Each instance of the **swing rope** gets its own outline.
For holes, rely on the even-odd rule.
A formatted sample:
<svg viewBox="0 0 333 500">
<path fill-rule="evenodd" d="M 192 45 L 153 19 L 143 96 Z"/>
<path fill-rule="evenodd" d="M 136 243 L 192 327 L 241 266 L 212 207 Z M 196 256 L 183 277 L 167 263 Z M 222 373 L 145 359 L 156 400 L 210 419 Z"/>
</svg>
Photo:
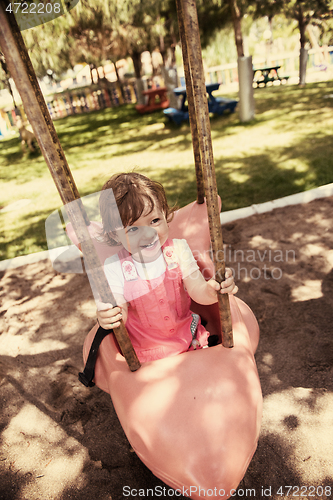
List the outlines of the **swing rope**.
<svg viewBox="0 0 333 500">
<path fill-rule="evenodd" d="M 197 178 L 198 193 L 202 193 L 202 176 L 205 191 L 214 265 L 215 269 L 215 279 L 220 283 L 225 279 L 225 260 L 220 257 L 224 254 L 222 232 L 219 209 L 219 204 L 213 154 L 207 96 L 204 74 L 197 12 L 195 0 L 176 0 L 177 7 L 178 21 L 182 47 L 187 95 Z M 223 346 L 229 348 L 233 347 L 233 337 L 229 298 L 227 294 L 218 294 L 218 298 Z"/>
<path fill-rule="evenodd" d="M 0 1 L 0 46 L 5 56 L 8 67 L 21 97 L 26 112 L 47 164 L 80 244 L 85 261 L 86 270 L 93 290 L 97 291 L 102 302 L 109 303 L 116 306 L 116 302 L 108 284 L 98 256 L 89 234 L 87 227 L 90 223 L 86 214 L 76 186 L 62 148 L 39 85 L 19 28 L 13 13 L 6 11 L 9 1 Z M 115 336 L 121 351 L 126 360 L 131 371 L 138 370 L 140 364 L 123 322 L 122 321 L 120 327 L 114 329 Z"/>
<path fill-rule="evenodd" d="M 184 70 L 186 85 L 186 90 L 189 112 L 189 118 L 191 130 L 194 159 L 196 176 L 197 192 L 197 204 L 204 204 L 205 191 L 202 167 L 201 154 L 199 140 L 199 136 L 195 113 L 194 94 L 190 69 L 187 45 L 186 41 L 183 11 L 181 1 L 176 0 L 178 23 L 180 37 L 181 41 Z"/>
</svg>

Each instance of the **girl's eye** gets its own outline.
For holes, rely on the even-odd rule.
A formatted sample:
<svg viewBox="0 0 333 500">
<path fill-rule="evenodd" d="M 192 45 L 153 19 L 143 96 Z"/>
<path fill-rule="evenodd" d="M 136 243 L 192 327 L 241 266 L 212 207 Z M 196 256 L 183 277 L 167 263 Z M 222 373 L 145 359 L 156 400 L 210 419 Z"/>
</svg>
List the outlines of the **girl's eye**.
<svg viewBox="0 0 333 500">
<path fill-rule="evenodd" d="M 159 222 L 160 220 L 160 218 L 156 218 L 152 220 L 152 224 L 155 224 Z"/>
<path fill-rule="evenodd" d="M 138 230 L 138 228 L 136 227 L 131 227 L 127 229 L 127 233 L 134 232 Z"/>
</svg>

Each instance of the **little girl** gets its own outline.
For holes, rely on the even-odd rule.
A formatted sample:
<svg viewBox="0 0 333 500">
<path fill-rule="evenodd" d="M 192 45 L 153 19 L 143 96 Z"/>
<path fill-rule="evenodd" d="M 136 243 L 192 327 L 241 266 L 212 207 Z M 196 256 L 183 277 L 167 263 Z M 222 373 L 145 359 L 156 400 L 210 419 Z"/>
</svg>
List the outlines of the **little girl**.
<svg viewBox="0 0 333 500">
<path fill-rule="evenodd" d="M 201 323 L 199 316 L 190 311 L 191 299 L 200 304 L 207 305 L 217 302 L 217 292 L 235 294 L 238 289 L 234 282 L 231 270 L 226 268 L 226 278 L 220 286 L 213 278 L 206 282 L 200 271 L 186 240 L 168 239 L 169 229 L 168 224 L 172 219 L 174 209 L 169 208 L 163 186 L 138 173 L 116 174 L 104 185 L 100 198 L 100 208 L 103 225 L 103 235 L 108 243 L 122 245 L 118 254 L 106 259 L 104 267 L 106 276 L 117 303 L 116 308 L 109 304 L 100 304 L 97 313 L 99 324 L 106 329 L 118 327 L 122 318 L 140 362 L 144 362 L 178 354 L 190 350 L 207 346 L 209 334 Z"/>
</svg>

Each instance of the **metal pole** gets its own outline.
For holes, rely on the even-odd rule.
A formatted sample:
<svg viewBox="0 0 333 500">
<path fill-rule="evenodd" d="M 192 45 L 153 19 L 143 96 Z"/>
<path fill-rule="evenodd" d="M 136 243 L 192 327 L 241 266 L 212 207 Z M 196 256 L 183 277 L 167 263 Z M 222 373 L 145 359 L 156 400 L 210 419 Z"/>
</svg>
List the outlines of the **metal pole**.
<svg viewBox="0 0 333 500">
<path fill-rule="evenodd" d="M 81 246 L 87 270 L 94 287 L 98 292 L 102 301 L 106 303 L 116 303 L 107 281 L 98 256 L 93 245 L 86 227 L 89 223 L 76 186 L 42 94 L 20 31 L 13 13 L 6 12 L 6 7 L 10 2 L 0 0 L 0 45 L 5 57 L 9 70 L 19 92 L 27 115 L 60 195 Z M 115 337 L 131 371 L 138 370 L 140 364 L 123 322 L 119 328 L 114 329 Z M 77 203 L 71 203 L 76 199 Z"/>
<path fill-rule="evenodd" d="M 220 283 L 224 280 L 225 270 L 225 259 L 221 258 L 223 254 L 223 243 L 220 219 L 218 197 L 214 163 L 212 145 L 210 124 L 201 48 L 197 12 L 195 0 L 176 0 L 180 32 L 184 28 L 183 36 L 185 49 L 184 67 L 185 69 L 187 96 L 193 95 L 193 99 L 188 99 L 190 117 L 196 122 L 200 149 L 200 155 L 203 174 L 206 198 L 215 273 L 215 279 Z M 218 294 L 218 298 L 220 314 L 222 335 L 222 343 L 224 347 L 233 347 L 233 337 L 229 298 L 227 294 Z"/>
</svg>

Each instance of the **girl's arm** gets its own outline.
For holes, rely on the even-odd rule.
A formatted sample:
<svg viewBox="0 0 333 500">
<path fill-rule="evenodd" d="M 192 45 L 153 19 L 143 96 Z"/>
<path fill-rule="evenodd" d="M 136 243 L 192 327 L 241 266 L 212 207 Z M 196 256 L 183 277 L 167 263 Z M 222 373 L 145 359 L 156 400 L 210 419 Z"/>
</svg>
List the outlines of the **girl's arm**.
<svg viewBox="0 0 333 500">
<path fill-rule="evenodd" d="M 227 267 L 225 273 L 226 279 L 220 284 L 213 279 L 206 281 L 200 271 L 198 269 L 183 280 L 188 293 L 193 300 L 199 304 L 208 305 L 218 302 L 217 294 L 219 290 L 222 293 L 237 294 L 238 288 L 235 284 L 232 271 Z"/>
<path fill-rule="evenodd" d="M 128 313 L 128 308 L 127 304 L 125 300 L 122 296 L 115 294 L 115 299 L 117 303 L 122 305 L 114 307 L 110 304 L 99 302 L 97 304 L 97 318 L 99 323 L 101 327 L 108 330 L 109 329 L 115 328 L 120 326 L 120 320 L 122 319 L 125 324 L 126 324 Z"/>
</svg>

